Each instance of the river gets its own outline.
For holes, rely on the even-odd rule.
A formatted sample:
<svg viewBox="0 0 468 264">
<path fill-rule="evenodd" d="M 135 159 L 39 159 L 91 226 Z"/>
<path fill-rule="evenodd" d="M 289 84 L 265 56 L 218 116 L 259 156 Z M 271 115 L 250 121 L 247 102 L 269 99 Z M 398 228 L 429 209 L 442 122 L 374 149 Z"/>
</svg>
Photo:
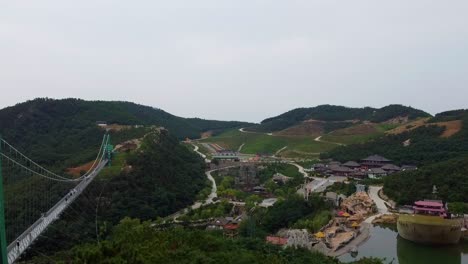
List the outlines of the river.
<svg viewBox="0 0 468 264">
<path fill-rule="evenodd" d="M 400 264 L 468 264 L 468 243 L 464 243 L 452 246 L 427 246 L 421 245 L 411 242 L 399 237 L 395 225 L 389 225 L 387 226 L 374 226 L 371 230 L 371 237 L 363 244 L 358 249 L 358 254 L 355 258 L 350 254 L 342 255 L 339 259 L 345 262 L 350 262 L 365 257 L 371 257 L 386 258 L 385 263 Z"/>
</svg>

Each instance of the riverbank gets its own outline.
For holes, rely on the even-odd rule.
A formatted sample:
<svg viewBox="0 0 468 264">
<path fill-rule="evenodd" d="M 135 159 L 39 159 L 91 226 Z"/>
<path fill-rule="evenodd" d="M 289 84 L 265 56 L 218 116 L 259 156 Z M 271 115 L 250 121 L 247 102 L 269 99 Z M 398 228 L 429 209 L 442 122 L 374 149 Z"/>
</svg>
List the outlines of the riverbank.
<svg viewBox="0 0 468 264">
<path fill-rule="evenodd" d="M 364 243 L 369 239 L 370 235 L 370 230 L 372 226 L 371 224 L 363 222 L 361 225 L 360 231 L 358 235 L 346 245 L 340 249 L 337 250 L 328 254 L 329 256 L 334 257 L 339 257 L 345 254 L 350 252 Z"/>
</svg>

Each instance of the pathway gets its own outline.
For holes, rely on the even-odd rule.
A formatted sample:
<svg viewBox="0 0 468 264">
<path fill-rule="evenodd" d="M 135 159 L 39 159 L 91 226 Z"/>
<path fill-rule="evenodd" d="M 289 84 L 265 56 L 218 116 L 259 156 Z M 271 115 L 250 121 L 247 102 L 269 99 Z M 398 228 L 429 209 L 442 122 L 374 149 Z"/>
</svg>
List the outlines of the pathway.
<svg viewBox="0 0 468 264">
<path fill-rule="evenodd" d="M 319 136 L 313 140 L 317 142 L 328 143 L 333 144 L 341 146 L 345 146 L 346 145 L 341 143 L 328 141 L 321 140 L 322 136 Z"/>
<path fill-rule="evenodd" d="M 240 128 L 239 131 L 243 133 L 259 134 L 263 134 L 271 136 L 273 136 L 273 133 L 266 133 L 258 132 L 250 131 L 246 131 L 245 128 Z"/>
</svg>

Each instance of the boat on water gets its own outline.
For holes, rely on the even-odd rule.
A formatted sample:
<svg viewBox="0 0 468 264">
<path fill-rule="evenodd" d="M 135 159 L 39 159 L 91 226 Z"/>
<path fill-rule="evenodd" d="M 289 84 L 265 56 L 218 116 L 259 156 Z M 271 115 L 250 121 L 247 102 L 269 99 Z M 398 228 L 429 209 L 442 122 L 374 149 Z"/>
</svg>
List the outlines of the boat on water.
<svg viewBox="0 0 468 264">
<path fill-rule="evenodd" d="M 399 216 L 397 224 L 398 233 L 402 238 L 419 243 L 435 245 L 456 244 L 460 242 L 462 236 L 463 220 L 462 218 L 453 218 L 442 201 L 434 200 L 425 200 L 415 202 L 413 206 L 413 214 L 403 214 Z"/>
</svg>

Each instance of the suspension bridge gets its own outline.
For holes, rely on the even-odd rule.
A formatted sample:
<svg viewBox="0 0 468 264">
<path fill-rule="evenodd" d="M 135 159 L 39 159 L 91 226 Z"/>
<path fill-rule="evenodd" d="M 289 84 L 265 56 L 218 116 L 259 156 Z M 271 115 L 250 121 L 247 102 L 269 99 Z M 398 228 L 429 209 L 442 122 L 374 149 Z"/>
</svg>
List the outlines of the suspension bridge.
<svg viewBox="0 0 468 264">
<path fill-rule="evenodd" d="M 79 177 L 65 176 L 57 174 L 41 166 L 22 153 L 6 141 L 0 137 L 0 245 L 1 255 L 0 264 L 12 264 L 30 247 L 53 222 L 60 218 L 62 214 L 82 193 L 105 166 L 110 163 L 113 147 L 110 143 L 110 137 L 107 133 L 103 138 L 96 158 L 88 170 Z"/>
</svg>

